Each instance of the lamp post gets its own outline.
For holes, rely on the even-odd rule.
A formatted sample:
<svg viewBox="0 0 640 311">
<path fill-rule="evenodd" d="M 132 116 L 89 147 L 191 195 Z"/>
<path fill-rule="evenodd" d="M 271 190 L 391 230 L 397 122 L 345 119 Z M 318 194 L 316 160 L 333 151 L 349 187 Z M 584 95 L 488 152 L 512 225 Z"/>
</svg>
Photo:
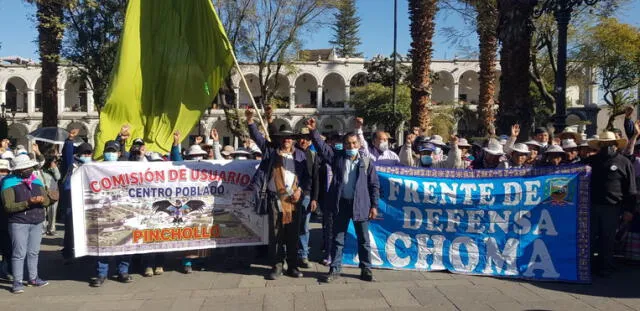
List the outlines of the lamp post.
<svg viewBox="0 0 640 311">
<path fill-rule="evenodd" d="M 392 100 L 394 118 L 396 113 L 397 91 L 397 85 L 396 87 L 397 81 L 397 0 L 394 0 L 394 23 L 393 46 L 393 73 L 392 96 Z"/>
<path fill-rule="evenodd" d="M 594 5 L 601 0 L 543 0 L 538 2 L 538 7 L 534 11 L 534 17 L 537 18 L 546 13 L 552 13 L 556 20 L 558 28 L 558 42 L 557 69 L 555 79 L 555 87 L 554 91 L 556 106 L 556 111 L 554 123 L 555 133 L 559 133 L 563 131 L 566 125 L 566 77 L 567 55 L 567 29 L 571 18 L 571 14 L 574 8 L 584 4 L 589 6 Z"/>
</svg>

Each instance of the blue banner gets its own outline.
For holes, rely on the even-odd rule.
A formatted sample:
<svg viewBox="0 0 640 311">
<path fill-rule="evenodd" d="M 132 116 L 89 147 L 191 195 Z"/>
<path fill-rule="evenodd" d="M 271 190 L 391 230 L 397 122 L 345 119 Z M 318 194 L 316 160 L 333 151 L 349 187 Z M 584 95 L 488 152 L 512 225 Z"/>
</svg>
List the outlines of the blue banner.
<svg viewBox="0 0 640 311">
<path fill-rule="evenodd" d="M 590 282 L 589 229 L 589 179 L 588 168 L 583 166 L 571 166 L 558 169 L 548 168 L 497 170 L 442 170 L 395 167 L 377 167 L 380 180 L 379 218 L 369 223 L 373 267 L 432 271 L 443 270 L 460 273 L 531 279 L 576 282 Z M 344 252 L 344 264 L 358 265 L 357 242 L 353 225 L 350 225 Z"/>
</svg>

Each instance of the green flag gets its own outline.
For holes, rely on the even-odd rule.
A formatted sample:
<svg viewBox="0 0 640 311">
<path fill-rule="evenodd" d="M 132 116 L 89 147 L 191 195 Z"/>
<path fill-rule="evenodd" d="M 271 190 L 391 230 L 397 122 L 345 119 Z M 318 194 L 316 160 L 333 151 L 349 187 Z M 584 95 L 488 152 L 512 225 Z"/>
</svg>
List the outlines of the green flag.
<svg viewBox="0 0 640 311">
<path fill-rule="evenodd" d="M 131 141 L 135 138 L 144 138 L 147 150 L 168 153 L 172 145 L 174 131 L 180 131 L 184 138 L 199 120 L 203 111 L 210 106 L 233 63 L 232 48 L 210 0 L 129 0 L 119 52 L 105 106 L 101 112 L 95 150 L 96 156 L 101 156 L 105 142 L 116 138 L 123 124 L 130 125 Z"/>
</svg>

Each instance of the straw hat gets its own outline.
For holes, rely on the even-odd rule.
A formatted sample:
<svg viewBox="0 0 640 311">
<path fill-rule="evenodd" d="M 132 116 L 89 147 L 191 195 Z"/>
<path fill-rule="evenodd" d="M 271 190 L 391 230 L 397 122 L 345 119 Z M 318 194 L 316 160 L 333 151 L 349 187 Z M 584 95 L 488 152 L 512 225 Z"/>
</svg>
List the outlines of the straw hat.
<svg viewBox="0 0 640 311">
<path fill-rule="evenodd" d="M 468 140 L 464 138 L 459 138 L 457 143 L 458 147 L 463 147 L 470 148 L 471 146 L 468 142 Z"/>
<path fill-rule="evenodd" d="M 10 169 L 10 164 L 9 160 L 4 159 L 0 159 L 0 170 L 4 170 L 9 171 Z"/>
<path fill-rule="evenodd" d="M 442 137 L 439 135 L 432 135 L 431 139 L 428 141 L 434 145 L 439 146 L 446 146 L 445 142 L 444 142 Z"/>
<path fill-rule="evenodd" d="M 544 153 L 545 155 L 548 154 L 560 154 L 564 155 L 565 153 L 565 151 L 560 146 L 556 145 L 550 145 Z"/>
<path fill-rule="evenodd" d="M 490 139 L 486 147 L 483 148 L 484 152 L 486 152 L 492 155 L 494 155 L 499 156 L 504 155 L 503 146 L 495 139 Z"/>
<path fill-rule="evenodd" d="M 16 156 L 14 160 L 13 161 L 13 165 L 12 169 L 13 171 L 26 169 L 31 168 L 32 168 L 38 165 L 39 164 L 35 161 L 30 159 L 28 155 L 22 154 L 17 156 Z"/>
<path fill-rule="evenodd" d="M 196 144 L 197 145 L 191 145 L 187 153 L 188 156 L 204 156 L 208 154 L 207 152 L 203 150 L 201 146 Z"/>
<path fill-rule="evenodd" d="M 604 131 L 598 136 L 599 137 L 588 142 L 589 146 L 594 149 L 600 149 L 603 143 L 608 143 L 615 142 L 615 143 L 619 149 L 620 149 L 624 148 L 627 144 L 627 140 L 623 139 L 616 139 L 616 137 L 614 133 L 609 131 Z"/>
<path fill-rule="evenodd" d="M 232 146 L 228 145 L 224 146 L 221 152 L 222 155 L 227 156 L 231 156 L 232 154 L 235 150 Z"/>
<path fill-rule="evenodd" d="M 534 140 L 530 140 L 524 143 L 524 144 L 528 146 L 529 147 L 533 146 L 538 148 L 538 149 L 542 148 L 542 146 L 538 141 Z"/>
<path fill-rule="evenodd" d="M 578 146 L 574 140 L 575 139 L 564 139 L 561 141 L 561 145 L 562 149 L 566 150 L 569 149 L 574 149 L 578 147 Z"/>
<path fill-rule="evenodd" d="M 574 129 L 570 128 L 567 128 L 557 136 L 562 140 L 571 139 L 575 142 L 579 144 L 582 140 L 582 135 L 579 133 Z"/>
<path fill-rule="evenodd" d="M 157 162 L 164 161 L 163 157 L 158 153 L 156 152 L 152 152 L 148 154 L 147 153 L 147 158 L 149 162 Z"/>
<path fill-rule="evenodd" d="M 530 152 L 530 151 L 527 145 L 523 143 L 517 143 L 511 148 L 511 152 L 515 152 L 523 154 L 529 154 Z"/>
<path fill-rule="evenodd" d="M 230 154 L 234 157 L 242 157 L 242 156 L 246 157 L 250 157 L 251 155 L 252 154 L 248 151 L 244 149 L 239 149 L 235 151 Z"/>
<path fill-rule="evenodd" d="M 15 154 L 12 151 L 8 150 L 3 153 L 2 154 L 0 157 L 3 159 L 9 160 L 13 160 L 15 158 Z"/>
</svg>

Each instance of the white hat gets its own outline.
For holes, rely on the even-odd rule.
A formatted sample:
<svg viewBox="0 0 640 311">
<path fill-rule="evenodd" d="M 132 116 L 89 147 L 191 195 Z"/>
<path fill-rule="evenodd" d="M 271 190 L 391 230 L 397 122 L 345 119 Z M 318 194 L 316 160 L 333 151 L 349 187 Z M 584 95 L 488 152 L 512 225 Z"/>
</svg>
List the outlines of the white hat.
<svg viewBox="0 0 640 311">
<path fill-rule="evenodd" d="M 28 154 L 28 151 L 22 146 L 20 145 L 16 148 L 15 153 L 16 156 L 24 154 Z"/>
<path fill-rule="evenodd" d="M 524 144 L 528 146 L 535 146 L 539 148 L 542 148 L 542 146 L 538 141 L 534 140 L 530 140 L 524 143 Z"/>
<path fill-rule="evenodd" d="M 616 139 L 616 137 L 614 133 L 609 131 L 603 131 L 599 136 L 599 137 L 588 142 L 589 146 L 594 149 L 600 149 L 602 143 L 615 142 L 617 146 L 617 147 L 621 149 L 625 147 L 627 143 L 627 139 Z"/>
<path fill-rule="evenodd" d="M 251 153 L 248 151 L 244 149 L 239 148 L 239 149 L 231 153 L 231 154 L 233 157 L 242 156 L 247 157 L 251 156 Z"/>
<path fill-rule="evenodd" d="M 0 170 L 5 170 L 9 171 L 10 169 L 10 164 L 9 160 L 4 159 L 0 159 Z"/>
<path fill-rule="evenodd" d="M 430 138 L 429 142 L 437 146 L 446 146 L 446 145 L 443 140 L 443 138 L 439 135 L 432 135 L 431 140 Z"/>
<path fill-rule="evenodd" d="M 190 146 L 188 151 L 187 154 L 189 156 L 204 156 L 208 154 L 207 152 L 202 149 L 200 145 L 195 144 Z"/>
<path fill-rule="evenodd" d="M 152 152 L 148 154 L 147 155 L 148 161 L 152 162 L 159 161 L 164 161 L 164 160 L 160 154 L 156 152 Z"/>
<path fill-rule="evenodd" d="M 565 154 L 564 150 L 560 146 L 556 145 L 549 145 L 547 149 L 544 153 L 547 154 L 555 153 L 560 154 Z"/>
<path fill-rule="evenodd" d="M 504 155 L 503 148 L 503 147 L 496 139 L 492 138 L 493 139 L 490 139 L 486 147 L 482 149 L 489 154 L 501 156 L 499 155 Z"/>
<path fill-rule="evenodd" d="M 14 160 L 13 161 L 13 165 L 12 169 L 13 171 L 26 169 L 31 168 L 32 168 L 38 165 L 39 164 L 35 161 L 30 159 L 28 155 L 24 154 L 23 154 L 16 156 Z"/>
<path fill-rule="evenodd" d="M 563 139 L 561 142 L 561 146 L 564 150 L 569 149 L 577 148 L 578 146 L 574 140 L 575 139 Z"/>
<path fill-rule="evenodd" d="M 470 148 L 471 146 L 468 142 L 468 140 L 464 138 L 459 138 L 458 141 L 457 146 L 460 147 L 465 147 Z"/>
<path fill-rule="evenodd" d="M 573 139 L 574 141 L 575 142 L 580 143 L 582 139 L 582 135 L 572 128 L 565 128 L 564 131 L 559 134 L 558 137 L 563 140 L 568 139 Z"/>
<path fill-rule="evenodd" d="M 530 152 L 530 151 L 527 145 L 523 143 L 517 143 L 511 148 L 511 152 L 517 152 L 523 154 L 529 154 Z"/>
<path fill-rule="evenodd" d="M 12 151 L 8 150 L 4 152 L 0 157 L 3 159 L 11 160 L 15 158 L 15 154 Z"/>
<path fill-rule="evenodd" d="M 230 156 L 235 150 L 232 146 L 228 145 L 227 145 L 225 146 L 224 146 L 221 152 L 222 155 L 226 156 Z"/>
</svg>

